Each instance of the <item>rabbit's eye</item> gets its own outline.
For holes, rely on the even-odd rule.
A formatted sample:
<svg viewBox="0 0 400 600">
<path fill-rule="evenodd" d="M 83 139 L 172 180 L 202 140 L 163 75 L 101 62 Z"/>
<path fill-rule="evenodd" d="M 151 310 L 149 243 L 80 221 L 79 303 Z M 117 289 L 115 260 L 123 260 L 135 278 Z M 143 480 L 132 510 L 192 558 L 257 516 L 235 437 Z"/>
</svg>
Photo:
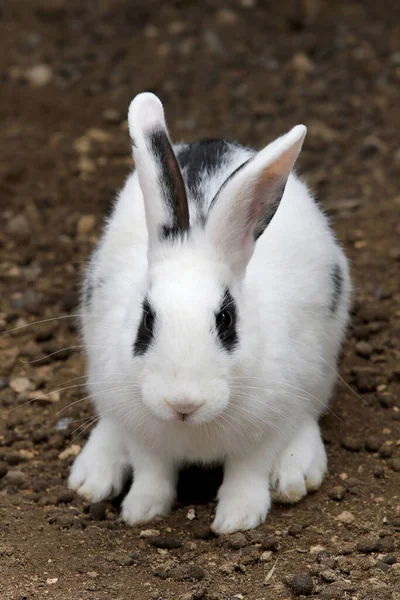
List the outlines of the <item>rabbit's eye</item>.
<svg viewBox="0 0 400 600">
<path fill-rule="evenodd" d="M 146 353 L 153 340 L 155 320 L 156 316 L 152 308 L 147 299 L 145 299 L 143 303 L 143 311 L 141 321 L 138 329 L 136 338 L 133 349 L 135 355 L 142 355 Z"/>
<path fill-rule="evenodd" d="M 144 325 L 145 327 L 148 332 L 152 332 L 154 323 L 154 313 L 151 311 L 147 311 L 144 315 Z"/>
<path fill-rule="evenodd" d="M 222 310 L 217 316 L 217 326 L 220 331 L 225 332 L 232 326 L 232 322 L 233 322 L 232 316 L 228 310 Z"/>
<path fill-rule="evenodd" d="M 236 345 L 238 340 L 237 338 L 236 323 L 236 307 L 235 302 L 228 290 L 226 290 L 222 301 L 220 310 L 216 313 L 215 318 L 216 331 L 219 339 L 223 347 L 228 351 L 232 351 Z"/>
</svg>

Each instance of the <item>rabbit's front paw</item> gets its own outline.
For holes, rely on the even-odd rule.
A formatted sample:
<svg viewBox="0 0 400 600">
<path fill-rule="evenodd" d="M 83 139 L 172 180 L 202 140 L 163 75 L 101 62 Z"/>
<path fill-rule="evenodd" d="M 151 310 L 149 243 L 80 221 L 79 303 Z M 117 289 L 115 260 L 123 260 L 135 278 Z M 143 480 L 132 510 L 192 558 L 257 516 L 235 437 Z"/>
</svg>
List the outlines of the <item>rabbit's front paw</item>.
<svg viewBox="0 0 400 600">
<path fill-rule="evenodd" d="M 315 491 L 320 487 L 327 469 L 327 461 L 325 449 L 322 441 L 318 424 L 310 418 L 301 428 L 276 461 L 271 478 L 273 489 L 272 496 L 275 501 L 286 503 L 295 503 L 302 499 L 308 492 Z"/>
<path fill-rule="evenodd" d="M 264 522 L 268 513 L 270 506 L 270 496 L 267 488 L 262 492 L 258 489 L 257 491 L 239 490 L 229 496 L 220 495 L 220 499 L 218 504 L 214 521 L 212 525 L 212 530 L 218 534 L 227 534 L 243 530 L 254 529 Z"/>
<path fill-rule="evenodd" d="M 122 503 L 122 517 L 124 521 L 131 525 L 135 525 L 147 522 L 160 515 L 165 515 L 169 513 L 173 502 L 173 494 L 172 490 L 149 489 L 145 489 L 140 486 L 134 484 Z"/>
<path fill-rule="evenodd" d="M 90 438 L 84 449 L 74 462 L 68 482 L 69 488 L 75 491 L 90 502 L 97 502 L 107 498 L 117 496 L 122 490 L 125 480 L 129 474 L 130 466 L 124 455 L 112 451 L 109 447 L 107 449 L 96 443 L 96 438 Z"/>
</svg>

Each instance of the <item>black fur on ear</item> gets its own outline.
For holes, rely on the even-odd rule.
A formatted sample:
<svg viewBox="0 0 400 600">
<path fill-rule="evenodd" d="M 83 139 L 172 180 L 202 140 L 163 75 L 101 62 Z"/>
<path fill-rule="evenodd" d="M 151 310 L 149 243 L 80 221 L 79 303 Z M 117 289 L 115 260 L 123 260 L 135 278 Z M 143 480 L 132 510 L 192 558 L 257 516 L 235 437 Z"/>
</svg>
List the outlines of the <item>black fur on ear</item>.
<svg viewBox="0 0 400 600">
<path fill-rule="evenodd" d="M 159 169 L 159 185 L 161 193 L 171 219 L 170 223 L 162 225 L 158 233 L 162 239 L 168 238 L 169 239 L 176 237 L 181 233 L 185 233 L 189 228 L 189 212 L 187 196 L 182 174 L 175 155 L 166 133 L 162 130 L 150 132 L 148 142 L 150 151 L 156 159 Z"/>
</svg>

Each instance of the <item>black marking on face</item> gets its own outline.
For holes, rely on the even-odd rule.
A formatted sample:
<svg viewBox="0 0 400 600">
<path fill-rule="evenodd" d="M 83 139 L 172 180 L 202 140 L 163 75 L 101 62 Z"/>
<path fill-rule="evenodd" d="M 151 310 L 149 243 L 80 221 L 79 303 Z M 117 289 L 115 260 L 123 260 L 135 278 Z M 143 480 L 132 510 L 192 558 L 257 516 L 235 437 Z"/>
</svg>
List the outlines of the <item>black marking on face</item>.
<svg viewBox="0 0 400 600">
<path fill-rule="evenodd" d="M 185 187 L 181 172 L 175 155 L 165 131 L 159 130 L 151 133 L 149 137 L 149 144 L 151 153 L 156 157 L 160 171 L 159 186 L 166 206 L 168 211 L 171 223 L 167 225 L 170 229 L 177 233 L 186 232 L 189 228 L 189 211 Z"/>
<path fill-rule="evenodd" d="M 199 185 L 203 179 L 204 174 L 215 172 L 221 167 L 225 160 L 227 154 L 234 145 L 233 143 L 223 139 L 206 139 L 184 145 L 178 152 L 177 159 L 182 170 L 185 169 L 185 173 L 184 177 L 188 189 L 195 200 L 199 201 L 201 200 L 196 193 Z"/>
<path fill-rule="evenodd" d="M 212 200 L 209 207 L 208 214 L 211 211 L 221 192 L 229 182 L 253 159 L 249 158 L 232 172 L 222 184 Z"/>
<path fill-rule="evenodd" d="M 337 263 L 333 268 L 331 272 L 331 277 L 333 286 L 333 290 L 331 302 L 329 309 L 333 315 L 336 311 L 338 306 L 342 291 L 343 285 L 343 277 L 340 266 Z"/>
<path fill-rule="evenodd" d="M 238 338 L 236 326 L 237 320 L 237 311 L 235 302 L 228 289 L 226 289 L 223 298 L 220 308 L 215 315 L 215 327 L 219 340 L 224 348 L 228 352 L 232 352 L 238 344 Z"/>
<path fill-rule="evenodd" d="M 143 303 L 142 318 L 138 330 L 136 339 L 134 345 L 133 352 L 135 356 L 143 356 L 146 352 L 151 344 L 154 336 L 154 328 L 156 316 L 147 299 L 145 299 Z"/>
<path fill-rule="evenodd" d="M 263 234 L 265 230 L 272 220 L 279 206 L 284 193 L 286 184 L 285 184 L 277 190 L 274 200 L 269 203 L 265 212 L 260 218 L 257 223 L 254 230 L 254 242 Z"/>
</svg>

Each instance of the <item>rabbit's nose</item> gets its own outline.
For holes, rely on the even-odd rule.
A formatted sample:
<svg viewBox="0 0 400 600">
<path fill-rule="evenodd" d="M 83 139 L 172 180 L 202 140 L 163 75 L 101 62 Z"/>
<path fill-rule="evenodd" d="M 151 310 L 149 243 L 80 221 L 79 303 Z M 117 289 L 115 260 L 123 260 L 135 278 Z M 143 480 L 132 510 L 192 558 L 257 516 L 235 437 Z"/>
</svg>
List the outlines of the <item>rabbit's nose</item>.
<svg viewBox="0 0 400 600">
<path fill-rule="evenodd" d="M 166 404 L 176 412 L 183 422 L 187 416 L 193 413 L 199 409 L 204 403 L 204 401 L 185 401 L 179 400 L 165 399 Z"/>
</svg>

